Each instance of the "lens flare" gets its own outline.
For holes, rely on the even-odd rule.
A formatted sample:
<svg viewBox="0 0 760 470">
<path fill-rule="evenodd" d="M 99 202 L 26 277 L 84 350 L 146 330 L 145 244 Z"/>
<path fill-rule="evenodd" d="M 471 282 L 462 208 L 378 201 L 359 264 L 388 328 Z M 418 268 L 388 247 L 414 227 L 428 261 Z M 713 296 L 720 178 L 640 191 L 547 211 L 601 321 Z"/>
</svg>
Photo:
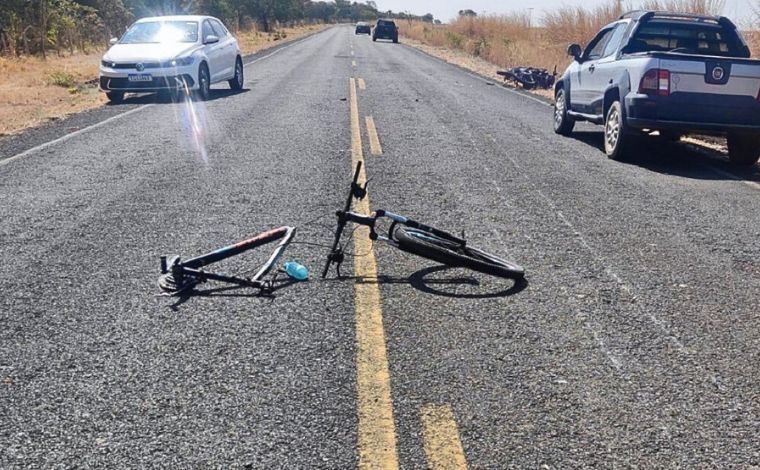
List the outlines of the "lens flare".
<svg viewBox="0 0 760 470">
<path fill-rule="evenodd" d="M 182 124 L 182 138 L 185 143 L 189 143 L 197 156 L 202 160 L 204 164 L 208 164 L 208 154 L 206 145 L 208 136 L 208 120 L 205 107 L 203 101 L 194 101 L 190 91 L 186 83 L 184 83 L 177 114 L 178 121 Z"/>
</svg>

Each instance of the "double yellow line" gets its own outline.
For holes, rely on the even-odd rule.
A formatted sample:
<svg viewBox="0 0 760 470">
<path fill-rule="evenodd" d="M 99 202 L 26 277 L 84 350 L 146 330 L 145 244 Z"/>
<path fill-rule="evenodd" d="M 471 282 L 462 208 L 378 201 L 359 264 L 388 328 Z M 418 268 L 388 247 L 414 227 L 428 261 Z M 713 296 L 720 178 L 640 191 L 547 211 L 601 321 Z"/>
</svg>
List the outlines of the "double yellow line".
<svg viewBox="0 0 760 470">
<path fill-rule="evenodd" d="M 354 259 L 355 281 L 355 308 L 357 347 L 357 370 L 359 467 L 363 469 L 398 469 L 399 465 L 389 369 L 384 331 L 380 294 L 377 278 L 377 264 L 369 234 L 369 227 L 359 226 L 353 239 L 355 252 L 368 254 Z M 467 465 L 453 412 L 449 406 L 428 405 L 421 412 L 426 455 L 430 469 L 466 469 Z M 364 185 L 367 179 L 364 162 L 357 94 L 357 80 L 350 77 L 350 115 L 352 168 L 359 162 L 363 162 L 358 183 Z M 368 116 L 366 120 L 371 152 L 379 156 L 382 152 L 373 119 Z M 353 210 L 366 214 L 370 212 L 369 197 L 354 201 Z M 362 86 L 364 81 L 359 79 Z"/>
<path fill-rule="evenodd" d="M 355 304 L 357 347 L 357 379 L 359 431 L 359 468 L 384 469 L 398 469 L 395 426 L 393 415 L 389 369 L 385 343 L 383 321 L 377 275 L 376 261 L 369 236 L 369 227 L 359 226 L 354 237 L 354 252 L 370 254 L 355 259 L 354 267 L 356 279 L 355 290 Z M 352 167 L 363 160 L 363 156 L 356 87 L 356 79 L 350 78 L 351 133 Z M 361 213 L 369 213 L 369 197 L 354 202 L 354 210 Z M 358 183 L 363 185 L 366 181 L 365 166 L 362 165 Z"/>
</svg>

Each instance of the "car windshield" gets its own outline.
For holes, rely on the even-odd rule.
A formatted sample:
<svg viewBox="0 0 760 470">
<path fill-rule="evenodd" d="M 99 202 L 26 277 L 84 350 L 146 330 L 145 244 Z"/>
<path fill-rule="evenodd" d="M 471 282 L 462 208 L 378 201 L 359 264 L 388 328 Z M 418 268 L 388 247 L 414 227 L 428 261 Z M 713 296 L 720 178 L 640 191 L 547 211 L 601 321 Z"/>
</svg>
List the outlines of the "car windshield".
<svg viewBox="0 0 760 470">
<path fill-rule="evenodd" d="M 656 51 L 674 51 L 696 54 L 715 55 L 719 56 L 736 57 L 740 56 L 739 41 L 735 33 L 716 24 L 703 23 L 671 22 L 661 22 L 653 21 L 642 26 L 635 34 L 630 43 L 635 52 Z"/>
<path fill-rule="evenodd" d="M 133 24 L 118 43 L 122 44 L 161 43 L 193 43 L 198 41 L 198 23 L 194 21 L 156 21 L 154 22 L 142 22 Z"/>
</svg>

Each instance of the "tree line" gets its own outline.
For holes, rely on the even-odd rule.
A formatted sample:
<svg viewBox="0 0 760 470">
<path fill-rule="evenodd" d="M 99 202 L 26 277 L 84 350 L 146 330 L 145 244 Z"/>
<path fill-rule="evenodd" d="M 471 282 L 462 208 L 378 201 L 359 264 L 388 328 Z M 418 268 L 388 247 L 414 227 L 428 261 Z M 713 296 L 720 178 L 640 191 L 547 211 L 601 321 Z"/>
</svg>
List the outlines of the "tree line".
<svg viewBox="0 0 760 470">
<path fill-rule="evenodd" d="M 380 17 L 433 21 L 433 15 L 416 16 L 407 13 L 381 12 L 374 1 L 370 0 L 365 3 L 351 2 L 347 0 L 323 1 L 297 0 L 0 0 L 0 54 L 16 56 L 38 54 L 45 58 L 51 52 L 59 54 L 78 51 L 87 52 L 88 47 L 98 47 L 107 43 L 109 38 L 121 35 L 129 24 L 140 17 L 174 14 L 207 14 L 220 18 L 232 29 L 236 31 L 256 25 L 265 31 L 271 31 L 277 24 L 304 22 L 344 22 L 371 21 Z"/>
</svg>

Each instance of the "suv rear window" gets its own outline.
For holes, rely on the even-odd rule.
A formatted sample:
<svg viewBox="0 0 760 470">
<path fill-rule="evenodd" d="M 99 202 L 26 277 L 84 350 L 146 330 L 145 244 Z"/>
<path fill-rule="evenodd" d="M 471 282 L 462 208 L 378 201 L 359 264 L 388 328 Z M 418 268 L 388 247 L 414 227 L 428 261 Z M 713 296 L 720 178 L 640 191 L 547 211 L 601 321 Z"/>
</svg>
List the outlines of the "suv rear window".
<svg viewBox="0 0 760 470">
<path fill-rule="evenodd" d="M 740 57 L 742 53 L 739 46 L 739 39 L 734 31 L 728 30 L 720 25 L 713 23 L 668 21 L 669 22 L 653 20 L 640 26 L 629 43 L 628 52 L 669 51 L 676 50 L 687 53 L 733 57 Z"/>
<path fill-rule="evenodd" d="M 378 20 L 377 26 L 395 26 L 395 24 L 393 21 L 385 20 Z"/>
</svg>

